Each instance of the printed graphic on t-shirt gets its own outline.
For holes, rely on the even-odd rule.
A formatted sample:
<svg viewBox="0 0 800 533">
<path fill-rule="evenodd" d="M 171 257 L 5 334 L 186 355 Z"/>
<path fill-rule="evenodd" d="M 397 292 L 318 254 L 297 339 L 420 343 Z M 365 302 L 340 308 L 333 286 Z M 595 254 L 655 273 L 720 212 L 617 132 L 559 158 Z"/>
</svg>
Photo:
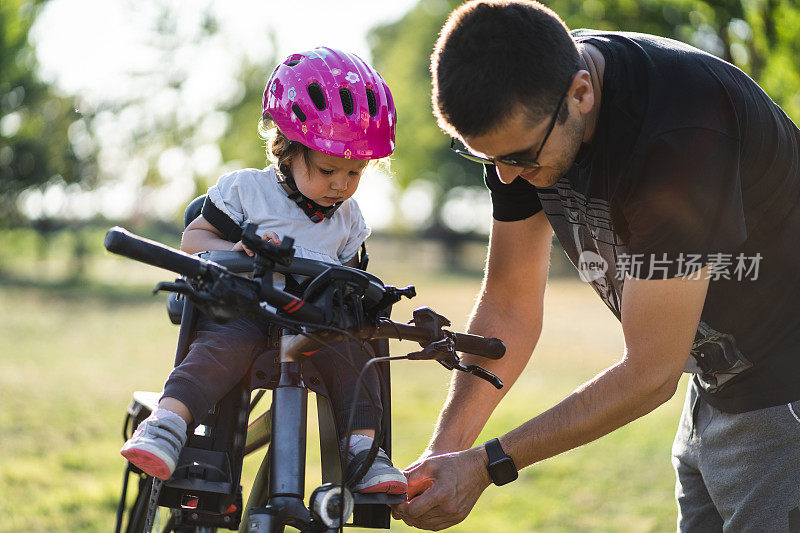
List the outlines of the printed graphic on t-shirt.
<svg viewBox="0 0 800 533">
<path fill-rule="evenodd" d="M 568 178 L 562 178 L 553 187 L 536 191 L 543 209 L 554 231 L 570 260 L 577 268 L 582 280 L 590 284 L 614 314 L 620 319 L 622 295 L 625 277 L 624 272 L 617 272 L 620 257 L 628 253 L 628 248 L 614 230 L 609 203 L 603 199 L 589 198 L 571 188 Z M 728 381 L 753 365 L 740 352 L 732 335 L 716 331 L 701 320 L 685 371 L 698 374 L 700 385 L 709 392 L 720 390 Z"/>
<path fill-rule="evenodd" d="M 591 284 L 594 289 L 617 317 L 621 317 L 621 297 L 625 277 L 617 275 L 616 267 L 618 254 L 625 253 L 627 249 L 614 231 L 611 219 L 609 203 L 601 199 L 589 198 L 572 189 L 567 179 L 562 177 L 553 187 L 537 191 L 543 209 L 555 233 L 571 262 L 576 266 L 583 280 Z"/>
</svg>

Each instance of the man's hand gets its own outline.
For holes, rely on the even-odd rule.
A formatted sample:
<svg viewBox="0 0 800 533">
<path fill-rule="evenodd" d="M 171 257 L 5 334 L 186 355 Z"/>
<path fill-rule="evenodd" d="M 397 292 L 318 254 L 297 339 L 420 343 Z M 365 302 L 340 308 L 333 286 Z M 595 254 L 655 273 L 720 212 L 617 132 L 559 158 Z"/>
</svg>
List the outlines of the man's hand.
<svg viewBox="0 0 800 533">
<path fill-rule="evenodd" d="M 436 531 L 450 527 L 464 520 L 490 482 L 487 469 L 488 458 L 484 449 L 480 446 L 463 451 L 420 458 L 404 472 L 408 479 L 408 502 L 394 505 L 392 514 L 395 519 L 401 519 L 407 524 L 413 527 Z"/>
</svg>

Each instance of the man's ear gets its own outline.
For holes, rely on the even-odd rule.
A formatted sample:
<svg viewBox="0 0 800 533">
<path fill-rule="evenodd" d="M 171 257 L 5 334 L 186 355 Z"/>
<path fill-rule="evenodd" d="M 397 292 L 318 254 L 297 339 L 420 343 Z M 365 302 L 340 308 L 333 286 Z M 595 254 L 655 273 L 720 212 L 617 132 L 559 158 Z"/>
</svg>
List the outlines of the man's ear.
<svg viewBox="0 0 800 533">
<path fill-rule="evenodd" d="M 590 74 L 585 70 L 580 70 L 574 75 L 572 83 L 568 91 L 568 99 L 572 99 L 575 106 L 581 114 L 586 115 L 591 111 L 594 105 L 594 92 Z"/>
</svg>

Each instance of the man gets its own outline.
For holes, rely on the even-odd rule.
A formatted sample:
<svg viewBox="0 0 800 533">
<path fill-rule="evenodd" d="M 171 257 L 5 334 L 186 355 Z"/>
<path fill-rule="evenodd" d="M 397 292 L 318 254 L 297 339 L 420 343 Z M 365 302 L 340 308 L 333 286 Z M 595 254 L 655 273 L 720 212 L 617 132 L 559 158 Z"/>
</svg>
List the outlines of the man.
<svg viewBox="0 0 800 533">
<path fill-rule="evenodd" d="M 682 43 L 649 35 L 582 30 L 570 33 L 555 13 L 538 3 L 522 0 L 478 0 L 462 5 L 451 14 L 432 54 L 433 104 L 441 128 L 466 146 L 459 154 L 485 164 L 485 181 L 492 193 L 493 213 L 486 277 L 470 321 L 470 332 L 505 340 L 506 358 L 483 364 L 511 386 L 526 365 L 540 334 L 551 237 L 554 231 L 568 255 L 622 323 L 626 349 L 619 360 L 550 409 L 485 445 L 471 446 L 504 393 L 468 375 L 455 376 L 428 449 L 408 470 L 410 502 L 394 507 L 395 516 L 414 526 L 438 531 L 464 519 L 488 484 L 512 482 L 520 469 L 600 437 L 645 414 L 673 396 L 683 370 L 694 372 L 673 450 L 680 531 L 786 531 L 800 524 L 800 256 L 800 131 L 751 79 L 733 66 Z"/>
</svg>

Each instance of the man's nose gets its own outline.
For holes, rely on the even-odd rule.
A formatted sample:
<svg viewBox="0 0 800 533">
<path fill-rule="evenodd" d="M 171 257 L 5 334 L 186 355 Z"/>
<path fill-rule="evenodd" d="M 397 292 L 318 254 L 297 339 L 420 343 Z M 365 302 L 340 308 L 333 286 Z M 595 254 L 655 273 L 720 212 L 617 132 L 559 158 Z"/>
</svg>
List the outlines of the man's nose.
<svg viewBox="0 0 800 533">
<path fill-rule="evenodd" d="M 520 167 L 513 166 L 497 162 L 495 165 L 496 173 L 501 182 L 505 184 L 510 184 L 520 173 Z"/>
</svg>

